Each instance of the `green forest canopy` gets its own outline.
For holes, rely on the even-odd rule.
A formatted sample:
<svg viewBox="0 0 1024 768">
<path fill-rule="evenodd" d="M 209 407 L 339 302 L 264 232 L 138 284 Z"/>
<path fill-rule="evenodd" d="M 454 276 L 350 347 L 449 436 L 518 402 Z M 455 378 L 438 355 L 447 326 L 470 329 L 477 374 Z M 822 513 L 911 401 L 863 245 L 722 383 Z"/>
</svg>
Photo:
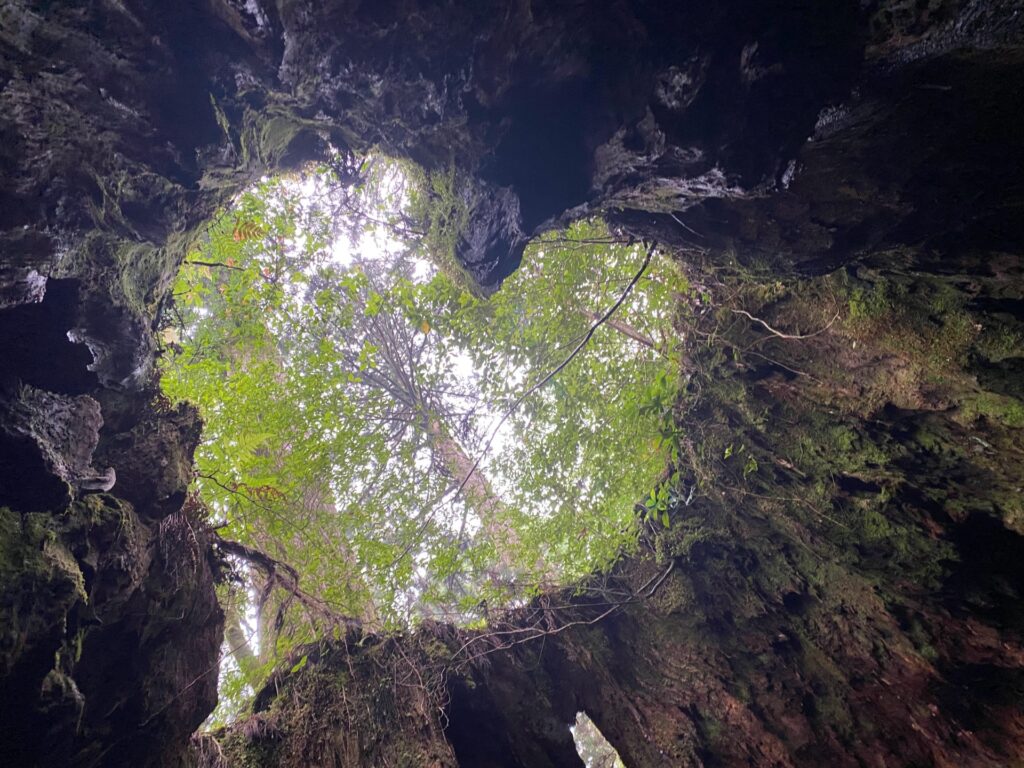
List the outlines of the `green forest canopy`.
<svg viewBox="0 0 1024 768">
<path fill-rule="evenodd" d="M 482 296 L 454 266 L 453 245 L 464 218 L 454 173 L 430 176 L 378 158 L 340 169 L 324 167 L 258 184 L 214 222 L 179 271 L 165 338 L 161 385 L 169 399 L 197 404 L 205 424 L 192 500 L 205 506 L 223 538 L 238 543 L 236 579 L 225 594 L 234 681 L 225 680 L 228 699 L 294 644 L 340 627 L 341 616 L 358 618 L 373 628 L 402 626 L 425 616 L 465 622 L 485 621 L 487 606 L 525 599 L 542 587 L 604 568 L 635 543 L 640 523 L 635 506 L 647 497 L 648 516 L 664 506 L 672 442 L 665 439 L 678 368 L 670 332 L 677 298 L 687 284 L 671 260 L 657 253 L 630 294 L 564 369 L 512 409 L 517 400 L 563 362 L 626 290 L 644 263 L 646 248 L 616 237 L 595 219 L 531 242 L 520 269 L 492 296 Z M 298 582 L 283 567 L 267 570 L 267 560 L 289 565 Z"/>
</svg>

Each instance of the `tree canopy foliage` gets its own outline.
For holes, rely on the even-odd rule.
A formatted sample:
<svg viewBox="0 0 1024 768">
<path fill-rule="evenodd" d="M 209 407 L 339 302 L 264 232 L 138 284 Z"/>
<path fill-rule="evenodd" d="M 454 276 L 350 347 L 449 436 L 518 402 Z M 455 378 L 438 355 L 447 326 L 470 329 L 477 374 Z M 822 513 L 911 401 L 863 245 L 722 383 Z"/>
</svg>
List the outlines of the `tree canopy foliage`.
<svg viewBox="0 0 1024 768">
<path fill-rule="evenodd" d="M 494 296 L 484 297 L 454 271 L 431 266 L 451 263 L 452 226 L 461 216 L 452 177 L 428 177 L 381 159 L 259 183 L 213 223 L 176 278 L 162 374 L 165 394 L 198 405 L 206 427 L 196 458 L 195 497 L 207 506 L 223 537 L 294 568 L 302 594 L 258 563 L 238 563 L 239 584 L 231 593 L 229 639 L 249 623 L 249 641 L 266 664 L 282 649 L 330 629 L 336 617 L 356 617 L 376 626 L 397 626 L 427 615 L 468 622 L 486 619 L 487 605 L 526 598 L 541 586 L 605 567 L 635 542 L 639 522 L 634 507 L 663 479 L 669 450 L 661 431 L 676 379 L 671 327 L 675 299 L 687 286 L 673 263 L 658 255 L 636 280 L 645 254 L 641 245 L 620 241 L 598 221 L 584 221 L 531 243 L 520 268 Z M 560 365 L 633 281 L 637 286 L 556 377 L 529 391 Z M 252 650 L 237 648 L 240 666 Z"/>
</svg>

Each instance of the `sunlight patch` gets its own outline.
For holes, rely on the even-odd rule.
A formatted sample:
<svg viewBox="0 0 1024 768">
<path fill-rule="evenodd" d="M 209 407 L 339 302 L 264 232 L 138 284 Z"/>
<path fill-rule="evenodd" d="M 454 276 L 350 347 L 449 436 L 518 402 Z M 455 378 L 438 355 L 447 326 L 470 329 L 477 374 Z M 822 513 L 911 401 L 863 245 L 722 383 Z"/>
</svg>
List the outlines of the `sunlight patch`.
<svg viewBox="0 0 1024 768">
<path fill-rule="evenodd" d="M 494 295 L 482 295 L 453 264 L 461 217 L 451 175 L 437 177 L 378 157 L 352 157 L 284 178 L 265 178 L 214 221 L 184 261 L 161 325 L 161 385 L 169 400 L 195 403 L 205 421 L 191 494 L 234 557 L 232 582 L 241 632 L 223 673 L 222 698 L 236 710 L 276 661 L 300 644 L 335 635 L 355 620 L 368 632 L 407 627 L 427 617 L 471 626 L 500 606 L 521 605 L 546 588 L 603 569 L 634 547 L 642 519 L 636 510 L 678 456 L 673 409 L 678 396 L 679 338 L 672 328 L 680 294 L 691 291 L 676 262 L 590 219 L 542 236 L 528 246 L 521 266 Z"/>
<path fill-rule="evenodd" d="M 586 768 L 626 768 L 617 752 L 585 712 L 581 711 L 577 713 L 575 724 L 569 728 L 573 736 L 577 751 Z"/>
</svg>

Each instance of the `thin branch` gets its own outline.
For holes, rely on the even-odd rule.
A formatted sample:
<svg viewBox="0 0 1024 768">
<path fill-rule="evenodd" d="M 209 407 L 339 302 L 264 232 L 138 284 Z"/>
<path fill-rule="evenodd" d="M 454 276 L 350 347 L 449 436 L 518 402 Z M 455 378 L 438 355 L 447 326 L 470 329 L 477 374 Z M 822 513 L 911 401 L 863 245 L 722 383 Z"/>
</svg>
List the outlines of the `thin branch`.
<svg viewBox="0 0 1024 768">
<path fill-rule="evenodd" d="M 806 377 L 819 384 L 824 384 L 821 380 L 806 372 L 793 368 L 754 350 L 747 349 L 743 351 L 743 354 L 749 354 L 754 355 L 770 363 L 793 373 L 797 375 Z"/>
<path fill-rule="evenodd" d="M 695 230 L 685 223 L 672 212 L 670 210 L 669 215 L 673 220 L 686 230 L 698 237 L 704 239 L 704 235 L 701 234 Z"/>
<path fill-rule="evenodd" d="M 220 262 L 213 262 L 200 260 L 184 259 L 183 264 L 218 268 L 222 268 L 239 271 L 246 271 L 245 268 Z"/>
<path fill-rule="evenodd" d="M 644 333 L 625 322 L 612 318 L 606 321 L 608 327 L 612 328 L 628 338 L 652 350 L 657 351 L 656 342 Z M 583 310 L 583 313 L 591 323 L 599 319 L 598 314 L 589 310 Z"/>
<path fill-rule="evenodd" d="M 745 316 L 751 320 L 760 324 L 778 338 L 796 340 L 807 339 L 819 335 L 827 331 L 836 321 L 840 316 L 839 312 L 831 319 L 827 325 L 815 332 L 808 334 L 786 334 L 775 329 L 763 320 L 752 315 L 745 310 L 731 309 L 734 314 L 740 314 Z"/>
</svg>

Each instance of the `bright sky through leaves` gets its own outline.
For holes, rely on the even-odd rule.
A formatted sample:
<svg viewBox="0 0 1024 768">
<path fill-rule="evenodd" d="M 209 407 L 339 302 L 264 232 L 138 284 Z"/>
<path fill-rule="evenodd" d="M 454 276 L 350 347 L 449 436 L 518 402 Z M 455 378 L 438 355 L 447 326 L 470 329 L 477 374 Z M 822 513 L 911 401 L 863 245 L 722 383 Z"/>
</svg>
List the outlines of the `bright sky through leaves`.
<svg viewBox="0 0 1024 768">
<path fill-rule="evenodd" d="M 195 402 L 205 419 L 204 439 L 197 452 L 196 494 L 223 526 L 219 534 L 296 568 L 306 601 L 294 599 L 250 565 L 239 570 L 249 582 L 232 589 L 233 619 L 254 641 L 235 655 L 253 653 L 264 666 L 286 648 L 331 629 L 331 615 L 354 616 L 373 626 L 395 626 L 426 615 L 471 623 L 485 618 L 487 605 L 528 598 L 542 584 L 571 579 L 607 565 L 636 539 L 635 504 L 646 497 L 669 462 L 659 434 L 673 400 L 672 311 L 686 283 L 666 257 L 658 256 L 627 300 L 564 370 L 517 408 L 472 473 L 496 419 L 526 388 L 554 369 L 620 295 L 643 261 L 641 246 L 618 243 L 599 222 L 583 222 L 531 244 L 521 267 L 494 296 L 482 299 L 452 267 L 451 238 L 437 222 L 459 221 L 455 177 L 431 178 L 377 158 L 340 174 L 321 168 L 296 178 L 263 182 L 217 220 L 184 265 L 174 288 L 174 343 L 164 357 L 162 386 L 171 399 Z"/>
</svg>

